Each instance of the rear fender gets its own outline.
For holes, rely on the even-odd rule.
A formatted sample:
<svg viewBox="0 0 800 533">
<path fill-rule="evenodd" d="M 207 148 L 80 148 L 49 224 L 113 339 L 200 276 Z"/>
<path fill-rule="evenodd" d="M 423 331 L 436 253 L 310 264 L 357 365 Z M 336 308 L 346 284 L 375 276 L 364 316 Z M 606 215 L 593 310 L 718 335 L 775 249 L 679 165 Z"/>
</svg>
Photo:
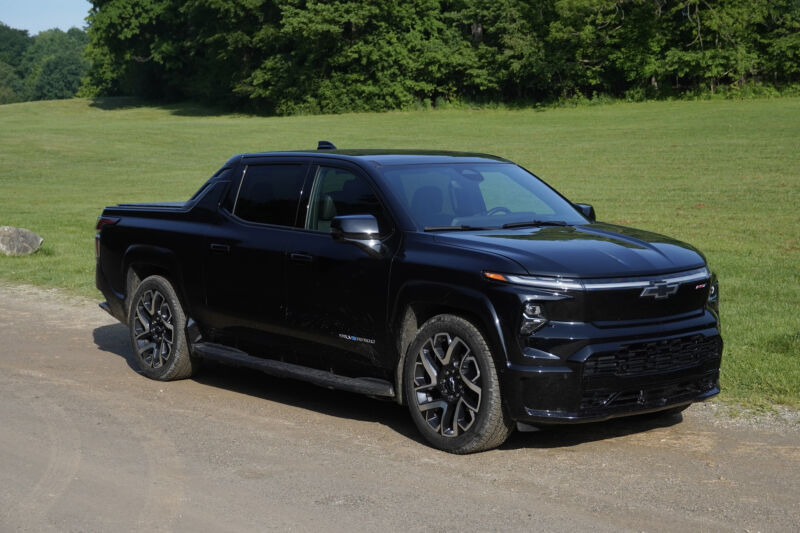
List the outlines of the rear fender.
<svg viewBox="0 0 800 533">
<path fill-rule="evenodd" d="M 142 273 L 139 277 L 143 280 L 147 275 L 156 274 L 164 275 L 173 283 L 175 291 L 185 303 L 182 292 L 183 282 L 178 259 L 174 252 L 166 248 L 150 245 L 137 245 L 129 246 L 123 256 L 121 277 L 127 280 L 127 273 L 130 268 Z M 128 291 L 127 287 L 123 287 L 123 291 Z"/>
</svg>

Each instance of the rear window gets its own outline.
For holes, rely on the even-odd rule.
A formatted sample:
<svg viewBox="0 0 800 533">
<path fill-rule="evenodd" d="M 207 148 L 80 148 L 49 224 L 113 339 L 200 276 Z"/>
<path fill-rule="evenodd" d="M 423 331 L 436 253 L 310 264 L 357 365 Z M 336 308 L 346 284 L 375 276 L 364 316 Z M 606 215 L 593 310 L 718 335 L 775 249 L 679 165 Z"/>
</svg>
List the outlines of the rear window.
<svg viewBox="0 0 800 533">
<path fill-rule="evenodd" d="M 219 170 L 194 193 L 187 203 L 195 202 L 212 184 L 229 179 L 231 171 L 231 168 L 224 167 Z"/>
<path fill-rule="evenodd" d="M 294 226 L 299 201 L 304 181 L 306 166 L 301 164 L 275 164 L 273 165 L 253 165 L 246 168 L 234 208 L 234 214 L 240 218 L 252 222 L 288 226 Z"/>
</svg>

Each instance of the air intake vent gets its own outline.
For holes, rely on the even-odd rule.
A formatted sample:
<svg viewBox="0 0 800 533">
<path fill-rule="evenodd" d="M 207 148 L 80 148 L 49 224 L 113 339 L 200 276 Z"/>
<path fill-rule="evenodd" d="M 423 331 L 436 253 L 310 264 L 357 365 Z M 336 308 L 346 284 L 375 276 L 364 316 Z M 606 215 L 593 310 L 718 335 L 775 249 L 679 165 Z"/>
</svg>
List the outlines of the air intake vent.
<svg viewBox="0 0 800 533">
<path fill-rule="evenodd" d="M 332 142 L 323 140 L 322 141 L 318 141 L 317 151 L 318 150 L 336 150 L 337 148 Z"/>
<path fill-rule="evenodd" d="M 584 376 L 638 376 L 675 371 L 700 365 L 712 360 L 719 359 L 721 352 L 719 337 L 705 337 L 701 335 L 649 342 L 629 344 L 616 351 L 594 354 L 585 362 Z"/>
</svg>

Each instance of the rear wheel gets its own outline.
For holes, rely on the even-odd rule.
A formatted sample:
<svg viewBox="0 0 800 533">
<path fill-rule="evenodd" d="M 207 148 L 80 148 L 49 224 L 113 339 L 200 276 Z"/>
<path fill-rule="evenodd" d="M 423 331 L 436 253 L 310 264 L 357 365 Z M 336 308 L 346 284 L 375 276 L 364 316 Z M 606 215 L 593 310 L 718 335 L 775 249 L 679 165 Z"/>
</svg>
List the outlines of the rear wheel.
<svg viewBox="0 0 800 533">
<path fill-rule="evenodd" d="M 404 391 L 413 420 L 425 438 L 434 446 L 445 451 L 462 454 L 491 449 L 503 443 L 512 431 L 513 425 L 503 409 L 496 369 L 489 349 L 480 331 L 466 319 L 452 315 L 438 315 L 427 321 L 417 333 L 407 352 L 404 368 Z"/>
<path fill-rule="evenodd" d="M 143 374 L 153 379 L 164 381 L 182 379 L 191 376 L 193 369 L 192 361 L 185 333 L 186 320 L 184 312 L 171 283 L 163 277 L 155 275 L 147 278 L 141 282 L 132 296 L 128 322 L 135 360 Z"/>
<path fill-rule="evenodd" d="M 133 268 L 129 268 L 126 277 L 126 294 L 124 302 L 126 317 L 130 317 L 131 303 L 135 292 L 141 282 L 141 280 Z"/>
</svg>

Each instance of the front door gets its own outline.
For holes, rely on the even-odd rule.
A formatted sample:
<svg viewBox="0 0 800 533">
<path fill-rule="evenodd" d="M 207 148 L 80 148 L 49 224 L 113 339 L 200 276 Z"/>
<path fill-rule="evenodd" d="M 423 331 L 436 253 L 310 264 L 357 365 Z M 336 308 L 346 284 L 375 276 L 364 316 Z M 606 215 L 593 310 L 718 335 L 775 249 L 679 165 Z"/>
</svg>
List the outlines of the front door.
<svg viewBox="0 0 800 533">
<path fill-rule="evenodd" d="M 366 372 L 376 366 L 390 368 L 390 363 L 380 356 L 389 353 L 386 336 L 388 279 L 392 253 L 399 237 L 393 230 L 391 219 L 374 193 L 366 177 L 354 168 L 319 166 L 312 170 L 314 177 L 305 217 L 305 229 L 298 232 L 287 257 L 288 296 L 287 301 L 287 324 L 295 338 L 295 348 L 309 364 L 356 375 L 362 370 Z M 371 255 L 356 245 L 334 240 L 330 232 L 331 220 L 337 215 L 371 214 L 378 219 L 385 250 L 380 256 Z"/>
</svg>

